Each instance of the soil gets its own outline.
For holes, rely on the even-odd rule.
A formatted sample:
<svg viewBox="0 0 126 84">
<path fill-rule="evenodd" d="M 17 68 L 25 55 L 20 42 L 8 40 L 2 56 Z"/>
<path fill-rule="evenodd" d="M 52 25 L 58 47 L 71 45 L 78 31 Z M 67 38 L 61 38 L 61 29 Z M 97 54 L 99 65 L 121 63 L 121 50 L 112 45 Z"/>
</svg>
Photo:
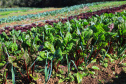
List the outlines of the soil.
<svg viewBox="0 0 126 84">
<path fill-rule="evenodd" d="M 95 71 L 95 75 L 91 75 L 83 78 L 82 83 L 83 84 L 125 84 L 126 82 L 126 72 L 122 69 L 125 68 L 126 68 L 126 67 L 122 66 L 124 67 L 120 66 L 120 59 L 117 59 L 119 60 L 115 60 L 112 64 L 109 60 L 108 62 L 108 65 L 105 69 L 105 67 L 100 64 L 102 63 L 90 63 L 87 67 L 89 70 L 92 66 L 96 66 L 99 67 L 100 70 L 93 70 Z M 39 79 L 35 82 L 37 82 L 37 84 L 44 84 L 44 75 L 40 73 L 38 75 Z M 59 80 L 59 78 L 57 77 L 53 78 L 50 78 L 50 79 L 47 84 L 55 84 L 59 84 L 58 82 Z M 77 82 L 75 81 L 71 82 L 64 82 L 60 83 L 60 84 L 77 84 Z M 64 71 L 64 74 L 68 73 L 67 72 L 67 67 L 60 68 Z M 126 63 L 126 59 L 125 58 L 122 62 L 121 60 L 121 63 Z M 108 58 L 106 59 L 110 60 Z M 73 73 L 72 71 L 71 73 Z"/>
<path fill-rule="evenodd" d="M 105 67 L 101 64 L 104 62 L 100 62 L 98 61 L 94 63 L 91 63 L 87 66 L 88 70 L 93 71 L 96 73 L 93 75 L 89 75 L 85 77 L 82 79 L 82 83 L 80 84 L 126 84 L 126 66 L 123 66 L 120 64 L 125 63 L 126 63 L 126 58 L 122 60 L 120 59 L 115 60 L 112 62 L 110 62 L 109 58 L 106 58 L 104 59 L 109 61 L 107 63 L 108 65 L 109 66 Z M 66 82 L 58 83 L 59 79 L 60 78 L 56 77 L 52 78 L 52 75 L 50 79 L 47 83 L 48 84 L 78 84 L 77 81 L 78 80 L 76 80 L 72 82 Z M 45 80 L 44 72 L 38 73 L 37 74 L 35 71 L 34 76 L 37 75 L 38 77 L 39 78 L 35 81 L 34 82 L 33 80 L 34 84 L 44 84 Z M 68 65 L 61 65 L 58 67 L 60 68 L 58 69 L 63 71 L 64 78 L 67 77 L 66 75 L 68 71 L 67 66 Z M 96 66 L 100 69 L 99 70 L 95 70 L 91 69 L 93 67 L 91 66 Z M 7 84 L 12 84 L 12 83 L 11 79 L 8 79 L 7 82 Z M 39 66 L 35 68 L 40 69 L 42 69 L 43 68 L 44 70 L 44 66 Z M 26 83 L 22 83 L 22 81 L 25 82 L 22 80 L 23 81 L 19 80 L 17 80 L 21 82 L 19 83 L 18 81 L 19 84 L 26 84 Z M 72 75 L 74 73 L 77 73 L 72 71 L 71 70 Z M 84 70 L 80 72 L 85 72 L 85 70 Z M 28 82 L 27 84 L 29 84 Z"/>
</svg>

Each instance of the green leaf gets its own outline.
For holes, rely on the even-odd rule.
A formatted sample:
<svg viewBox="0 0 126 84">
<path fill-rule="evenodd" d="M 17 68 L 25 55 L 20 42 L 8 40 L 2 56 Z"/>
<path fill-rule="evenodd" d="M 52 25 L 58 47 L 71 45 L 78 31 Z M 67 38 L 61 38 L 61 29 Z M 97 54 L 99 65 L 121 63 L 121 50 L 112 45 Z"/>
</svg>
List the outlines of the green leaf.
<svg viewBox="0 0 126 84">
<path fill-rule="evenodd" d="M 55 39 L 52 33 L 50 33 L 49 39 L 51 42 L 52 43 L 53 43 Z"/>
<path fill-rule="evenodd" d="M 31 73 L 30 76 L 31 77 L 36 81 L 39 77 L 37 76 L 39 75 L 34 76 L 33 77 Z"/>
<path fill-rule="evenodd" d="M 60 74 L 56 74 L 56 76 L 61 78 L 63 76 Z"/>
<path fill-rule="evenodd" d="M 97 70 L 98 70 L 100 69 L 96 66 L 92 66 L 92 69 Z"/>
<path fill-rule="evenodd" d="M 40 41 L 39 37 L 37 36 L 36 35 L 35 40 L 36 45 L 38 41 Z"/>
<path fill-rule="evenodd" d="M 22 30 L 17 30 L 19 31 L 15 31 L 16 38 L 17 37 L 20 35 L 21 31 Z"/>
<path fill-rule="evenodd" d="M 81 83 L 82 81 L 82 74 L 78 72 L 77 73 L 77 79 L 78 83 Z"/>
<path fill-rule="evenodd" d="M 96 73 L 93 71 L 89 71 L 90 74 L 94 75 Z"/>
<path fill-rule="evenodd" d="M 101 41 L 105 41 L 105 37 L 103 33 L 99 38 Z"/>
<path fill-rule="evenodd" d="M 70 77 L 66 77 L 65 80 L 70 80 Z"/>
<path fill-rule="evenodd" d="M 27 45 L 31 46 L 31 39 L 29 38 L 26 42 Z"/>
<path fill-rule="evenodd" d="M 72 48 L 74 44 L 71 42 L 72 43 L 68 43 L 66 49 L 67 52 L 69 52 Z"/>
<path fill-rule="evenodd" d="M 84 68 L 82 67 L 78 67 L 79 70 L 84 70 Z"/>
<path fill-rule="evenodd" d="M 1 63 L 0 61 L 0 69 L 3 68 L 6 63 L 6 61 L 2 61 Z"/>
<path fill-rule="evenodd" d="M 45 43 L 45 47 L 49 49 L 49 51 L 50 49 L 53 54 L 55 53 L 55 49 L 53 45 L 47 41 Z"/>
<path fill-rule="evenodd" d="M 57 82 L 60 83 L 61 83 L 65 80 L 61 79 Z"/>
<path fill-rule="evenodd" d="M 59 58 L 59 60 L 63 60 L 61 59 L 63 58 L 61 49 L 60 48 L 56 50 L 55 55 L 55 56 Z"/>
<path fill-rule="evenodd" d="M 71 33 L 67 32 L 66 37 L 64 39 L 64 44 L 66 45 L 72 38 L 72 37 Z"/>
<path fill-rule="evenodd" d="M 96 63 L 96 59 L 94 59 L 90 62 L 92 63 Z"/>
<path fill-rule="evenodd" d="M 16 43 L 15 41 L 15 43 L 11 43 L 11 46 L 12 52 L 18 50 L 18 45 Z"/>
<path fill-rule="evenodd" d="M 105 63 L 103 64 L 105 68 L 108 66 L 108 63 Z"/>
<path fill-rule="evenodd" d="M 40 51 L 39 54 L 38 60 L 41 61 L 46 58 L 45 53 L 45 51 Z"/>
<path fill-rule="evenodd" d="M 13 56 L 9 56 L 8 59 L 9 62 L 12 63 L 13 63 L 14 60 L 15 62 L 16 57 Z"/>
<path fill-rule="evenodd" d="M 86 73 L 84 71 L 82 74 L 84 78 L 86 76 L 90 73 Z"/>
</svg>

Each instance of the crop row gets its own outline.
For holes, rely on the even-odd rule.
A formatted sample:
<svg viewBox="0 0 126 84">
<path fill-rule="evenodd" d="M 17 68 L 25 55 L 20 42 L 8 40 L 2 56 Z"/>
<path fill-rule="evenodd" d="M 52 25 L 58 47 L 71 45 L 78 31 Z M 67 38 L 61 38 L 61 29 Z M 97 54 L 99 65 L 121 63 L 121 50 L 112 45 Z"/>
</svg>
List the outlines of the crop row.
<svg viewBox="0 0 126 84">
<path fill-rule="evenodd" d="M 72 19 L 77 18 L 77 20 L 82 19 L 88 19 L 92 17 L 93 16 L 102 15 L 100 14 L 107 13 L 113 13 L 113 14 L 117 11 L 123 9 L 125 9 L 126 8 L 126 4 L 118 7 L 115 7 L 107 9 L 104 9 L 92 12 L 84 13 L 78 14 L 80 15 L 71 16 L 67 18 L 61 19 L 59 19 L 59 21 L 53 20 L 55 21 L 46 21 L 47 24 L 52 25 L 54 24 L 52 23 L 56 23 L 60 21 L 62 21 L 60 22 L 64 23 L 69 20 L 70 21 Z"/>
<path fill-rule="evenodd" d="M 82 13 L 78 15 L 68 17 L 68 18 L 61 19 L 58 21 L 54 20 L 56 21 L 46 21 L 47 24 L 52 25 L 54 24 L 52 23 L 56 23 L 60 22 L 64 23 L 71 20 L 72 19 L 77 18 L 77 20 L 82 19 L 88 19 L 94 16 L 101 15 L 104 13 L 114 13 L 119 10 L 122 9 L 124 9 L 126 6 L 126 5 L 122 5 L 122 6 L 110 8 L 108 9 L 104 9 L 93 12 L 86 13 Z M 36 26 L 40 27 L 44 26 L 44 25 L 40 23 L 41 24 L 36 25 L 38 24 L 32 23 L 31 25 L 27 25 L 23 27 L 19 25 L 14 27 L 14 29 L 18 31 L 19 30 L 21 30 L 21 32 L 26 32 L 27 30 L 31 30 L 32 27 L 38 27 Z M 0 35 L 2 32 L 6 32 L 8 35 L 10 30 L 11 32 L 13 28 L 9 27 L 5 27 L 5 28 L 0 30 Z"/>
<path fill-rule="evenodd" d="M 92 16 L 92 18 L 86 19 L 78 19 L 80 20 L 74 19 L 68 20 L 67 22 L 63 23 L 62 22 L 54 23 L 52 27 L 52 25 L 47 25 L 37 26 L 33 23 L 29 30 L 24 30 L 28 32 L 20 32 L 23 31 L 19 29 L 18 31 L 12 29 L 12 31 L 8 31 L 9 35 L 8 36 L 5 32 L 7 31 L 1 33 L 0 36 L 0 65 L 1 71 L 0 75 L 1 75 L 0 81 L 2 81 L 2 83 L 6 82 L 8 73 L 12 73 L 12 82 L 15 83 L 15 77 L 17 77 L 25 82 L 25 84 L 29 83 L 36 79 L 33 75 L 35 64 L 44 63 L 45 67 L 44 69 L 45 77 L 45 82 L 47 83 L 51 76 L 53 70 L 57 73 L 59 70 L 59 64 L 67 64 L 64 66 L 67 66 L 68 70 L 67 76 L 70 76 L 69 75 L 71 68 L 75 67 L 74 71 L 79 71 L 79 67 L 86 66 L 93 60 L 99 57 L 104 60 L 105 57 L 109 57 L 112 61 L 113 58 L 111 57 L 114 53 L 118 58 L 123 57 L 121 58 L 126 57 L 125 53 L 124 52 L 126 48 L 126 12 L 122 12 L 114 14 L 110 13 L 108 14 L 106 13 L 96 17 Z M 76 76 L 78 80 L 79 83 L 79 80 L 83 77 L 80 75 L 73 75 Z M 67 79 L 63 78 L 62 80 L 64 81 L 68 80 L 69 81 L 67 77 Z M 71 74 L 73 81 L 74 79 L 75 78 Z"/>
<path fill-rule="evenodd" d="M 15 21 L 19 21 L 24 20 L 30 18 L 38 18 L 50 15 L 53 15 L 66 12 L 72 11 L 77 9 L 82 8 L 86 6 L 92 6 L 97 4 L 101 4 L 104 2 L 96 2 L 94 3 L 90 3 L 86 4 L 76 5 L 69 7 L 65 7 L 59 10 L 52 11 L 41 13 L 35 14 L 31 14 L 20 16 L 13 16 L 6 18 L 4 18 L 0 19 L 0 23 L 2 24 L 3 23 Z M 105 2 L 103 3 L 108 3 L 106 2 Z"/>
<path fill-rule="evenodd" d="M 21 8 L 0 8 L 0 12 L 8 11 L 12 11 L 23 10 L 30 10 L 34 8 L 27 8 L 23 7 Z"/>
</svg>

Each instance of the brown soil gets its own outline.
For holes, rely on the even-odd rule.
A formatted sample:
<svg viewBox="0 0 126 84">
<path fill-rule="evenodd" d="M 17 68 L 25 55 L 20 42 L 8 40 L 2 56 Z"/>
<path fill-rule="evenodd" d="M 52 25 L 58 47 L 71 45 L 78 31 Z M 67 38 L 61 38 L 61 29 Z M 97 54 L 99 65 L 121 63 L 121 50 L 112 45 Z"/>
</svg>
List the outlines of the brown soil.
<svg viewBox="0 0 126 84">
<path fill-rule="evenodd" d="M 95 75 L 91 75 L 83 78 L 82 83 L 83 84 L 122 84 L 126 83 L 126 74 L 124 70 L 122 69 L 125 68 L 126 68 L 126 67 L 122 66 L 124 67 L 120 66 L 120 63 L 126 63 L 126 59 L 122 60 L 124 61 L 116 60 L 112 63 L 109 61 L 108 62 L 108 67 L 106 67 L 106 68 L 101 65 L 101 63 L 92 63 L 87 66 L 88 70 L 89 69 L 93 66 L 95 66 L 99 67 L 100 70 L 93 70 L 95 71 Z M 43 76 L 40 72 L 38 75 L 39 79 L 35 82 L 37 82 L 37 84 L 44 84 L 44 74 Z M 50 79 L 47 84 L 55 84 L 59 84 L 58 82 L 59 80 L 59 78 L 57 77 L 53 78 L 50 78 Z M 71 82 L 64 82 L 60 83 L 61 84 L 77 84 L 77 82 L 75 81 Z M 64 76 L 67 72 L 67 67 L 60 68 L 62 69 L 60 70 L 64 71 Z M 118 78 L 115 77 L 119 76 L 118 77 Z M 108 57 L 107 59 L 109 60 Z M 71 73 L 73 73 L 72 71 Z"/>
</svg>

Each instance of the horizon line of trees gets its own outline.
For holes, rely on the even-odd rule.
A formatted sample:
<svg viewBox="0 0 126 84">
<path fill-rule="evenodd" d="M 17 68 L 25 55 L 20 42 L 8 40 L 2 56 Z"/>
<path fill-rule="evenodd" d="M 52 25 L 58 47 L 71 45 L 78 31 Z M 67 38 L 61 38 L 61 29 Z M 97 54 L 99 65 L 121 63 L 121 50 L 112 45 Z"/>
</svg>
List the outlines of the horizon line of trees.
<svg viewBox="0 0 126 84">
<path fill-rule="evenodd" d="M 74 5 L 85 3 L 97 2 L 106 1 L 121 1 L 119 0 L 0 0 L 0 7 L 62 7 Z M 126 0 L 121 0 L 124 1 Z"/>
</svg>

